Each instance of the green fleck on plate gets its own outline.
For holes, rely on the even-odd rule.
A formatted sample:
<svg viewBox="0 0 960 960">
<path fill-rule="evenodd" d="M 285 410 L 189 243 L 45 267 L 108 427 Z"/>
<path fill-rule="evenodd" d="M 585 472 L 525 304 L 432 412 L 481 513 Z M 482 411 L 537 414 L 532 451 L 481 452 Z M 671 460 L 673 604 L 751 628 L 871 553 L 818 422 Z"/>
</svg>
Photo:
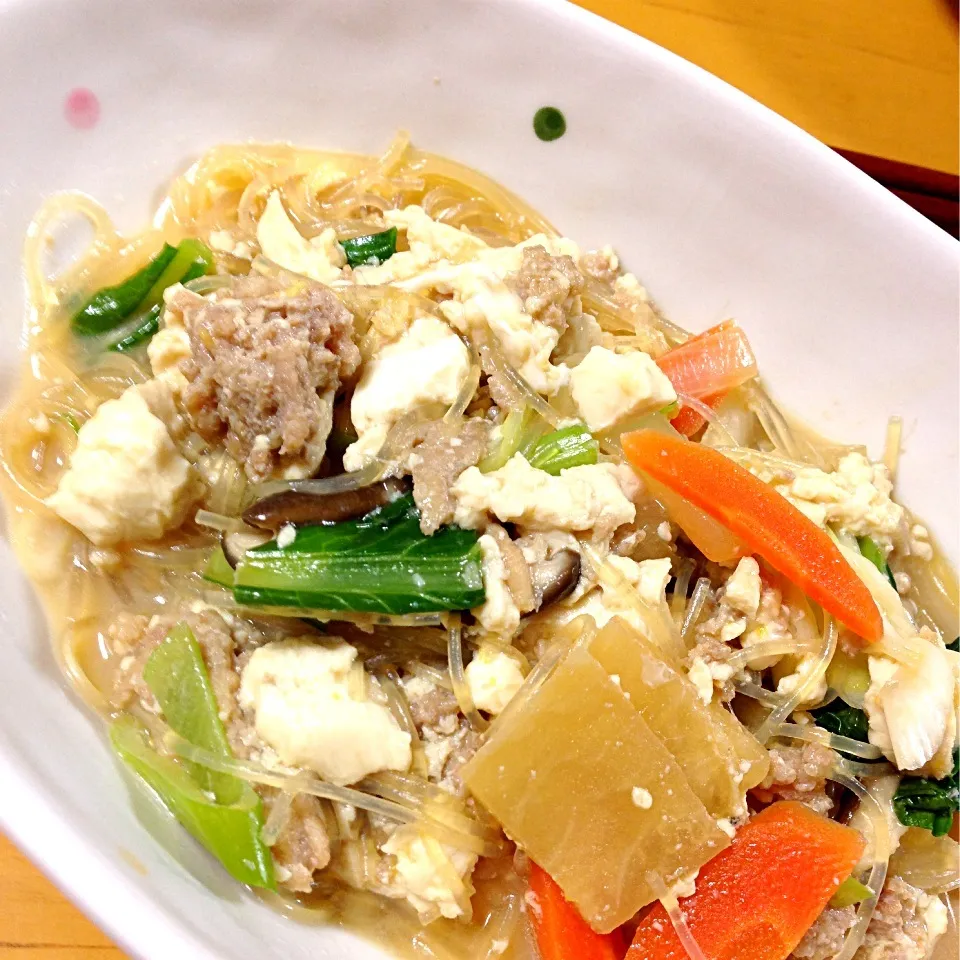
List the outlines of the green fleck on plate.
<svg viewBox="0 0 960 960">
<path fill-rule="evenodd" d="M 562 112 L 555 107 L 545 106 L 536 111 L 533 120 L 533 128 L 537 137 L 543 141 L 551 141 L 560 138 L 566 131 L 566 121 Z"/>
</svg>

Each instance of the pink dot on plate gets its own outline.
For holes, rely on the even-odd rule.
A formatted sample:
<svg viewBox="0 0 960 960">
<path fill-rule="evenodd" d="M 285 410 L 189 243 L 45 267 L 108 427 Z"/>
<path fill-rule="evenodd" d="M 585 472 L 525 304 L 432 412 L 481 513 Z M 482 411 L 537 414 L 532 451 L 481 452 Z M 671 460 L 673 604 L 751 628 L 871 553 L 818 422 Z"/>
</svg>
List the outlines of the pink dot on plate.
<svg viewBox="0 0 960 960">
<path fill-rule="evenodd" d="M 67 95 L 64 106 L 64 114 L 67 121 L 74 127 L 80 129 L 89 129 L 95 126 L 99 119 L 100 113 L 100 103 L 98 98 L 91 90 L 84 88 L 76 88 Z"/>
</svg>

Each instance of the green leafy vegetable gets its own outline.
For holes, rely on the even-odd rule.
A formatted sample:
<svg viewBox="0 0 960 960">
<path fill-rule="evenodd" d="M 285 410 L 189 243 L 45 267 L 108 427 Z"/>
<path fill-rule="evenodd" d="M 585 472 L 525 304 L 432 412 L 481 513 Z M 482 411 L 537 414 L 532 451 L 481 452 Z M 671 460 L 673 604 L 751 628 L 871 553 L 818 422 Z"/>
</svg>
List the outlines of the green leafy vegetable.
<svg viewBox="0 0 960 960">
<path fill-rule="evenodd" d="M 868 742 L 868 719 L 864 711 L 848 706 L 838 697 L 829 704 L 811 712 L 816 724 L 832 733 L 862 742 Z"/>
<path fill-rule="evenodd" d="M 274 889 L 273 858 L 261 838 L 263 820 L 261 799 L 244 780 L 184 761 L 178 763 L 153 751 L 145 732 L 131 716 L 114 723 L 110 738 L 119 755 L 159 796 L 184 827 L 219 858 L 229 872 L 242 882 Z M 220 757 L 232 757 L 200 646 L 186 622 L 177 624 L 149 657 L 142 675 L 171 729 L 186 740 Z"/>
<path fill-rule="evenodd" d="M 163 294 L 167 288 L 177 283 L 186 283 L 209 273 L 213 266 L 212 252 L 201 241 L 194 239 L 187 239 L 180 244 L 174 257 L 141 304 L 135 317 L 118 332 L 119 338 L 109 344 L 109 348 L 121 352 L 127 351 L 149 339 L 157 332 L 163 310 Z"/>
<path fill-rule="evenodd" d="M 51 419 L 53 419 L 64 423 L 72 429 L 74 433 L 79 434 L 81 425 L 74 415 L 68 412 L 58 412 L 51 415 Z"/>
<path fill-rule="evenodd" d="M 234 597 L 240 603 L 394 614 L 467 609 L 481 604 L 485 599 L 478 534 L 449 526 L 428 537 L 419 528 L 419 515 L 411 496 L 406 496 L 355 521 L 299 528 L 295 540 L 283 549 L 274 541 L 247 552 L 238 564 L 234 580 Z"/>
<path fill-rule="evenodd" d="M 389 259 L 396 252 L 397 228 L 393 227 L 383 232 L 344 240 L 340 241 L 348 263 L 352 267 L 368 265 L 378 265 Z"/>
<path fill-rule="evenodd" d="M 275 889 L 272 855 L 259 837 L 263 824 L 260 799 L 252 789 L 245 790 L 235 803 L 226 804 L 217 802 L 199 786 L 184 766 L 170 758 L 159 755 L 150 745 L 146 730 L 131 715 L 123 715 L 110 726 L 110 739 L 114 750 L 129 768 L 152 789 L 185 829 L 222 863 L 226 870 L 237 880 L 251 886 Z"/>
<path fill-rule="evenodd" d="M 100 337 L 104 348 L 122 352 L 133 348 L 151 337 L 157 331 L 163 308 L 163 292 L 177 282 L 188 282 L 209 272 L 213 266 L 213 254 L 200 240 L 190 238 L 183 241 L 175 248 L 166 243 L 161 252 L 142 269 L 116 286 L 103 289 L 94 294 L 72 319 L 71 324 L 75 333 L 84 337 Z"/>
<path fill-rule="evenodd" d="M 577 423 L 548 433 L 536 440 L 532 445 L 522 452 L 531 465 L 552 475 L 558 475 L 562 470 L 581 465 L 596 464 L 598 460 L 599 444 L 582 423 Z"/>
<path fill-rule="evenodd" d="M 936 837 L 942 836 L 949 832 L 956 812 L 960 809 L 960 751 L 955 750 L 952 772 L 939 781 L 926 778 L 907 777 L 902 780 L 893 798 L 894 810 L 901 824 L 928 830 Z"/>
<path fill-rule="evenodd" d="M 858 537 L 858 544 L 862 555 L 877 567 L 877 568 L 887 579 L 890 584 L 895 590 L 897 589 L 895 580 L 890 570 L 884 553 L 874 540 L 868 536 Z"/>
<path fill-rule="evenodd" d="M 208 560 L 203 576 L 205 580 L 232 589 L 234 582 L 234 571 L 228 562 L 222 548 L 218 545 L 214 550 Z"/>
<path fill-rule="evenodd" d="M 871 897 L 873 893 L 870 888 L 851 875 L 839 886 L 829 902 L 830 907 L 841 909 L 858 903 Z"/>
<path fill-rule="evenodd" d="M 952 642 L 946 645 L 946 649 L 956 652 L 960 652 L 960 636 Z"/>
</svg>

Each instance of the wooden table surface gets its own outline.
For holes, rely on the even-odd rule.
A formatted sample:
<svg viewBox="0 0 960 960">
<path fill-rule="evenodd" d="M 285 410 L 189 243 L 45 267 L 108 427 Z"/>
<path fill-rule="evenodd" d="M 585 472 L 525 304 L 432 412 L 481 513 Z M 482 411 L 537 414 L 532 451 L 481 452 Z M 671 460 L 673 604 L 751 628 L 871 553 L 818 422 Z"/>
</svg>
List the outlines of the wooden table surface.
<svg viewBox="0 0 960 960">
<path fill-rule="evenodd" d="M 583 5 L 662 44 L 734 84 L 835 147 L 956 175 L 958 171 L 958 59 L 956 5 L 946 0 L 672 0 L 578 0 Z M 75 909 L 10 843 L 0 836 L 0 960 L 121 960 L 125 955 Z"/>
</svg>

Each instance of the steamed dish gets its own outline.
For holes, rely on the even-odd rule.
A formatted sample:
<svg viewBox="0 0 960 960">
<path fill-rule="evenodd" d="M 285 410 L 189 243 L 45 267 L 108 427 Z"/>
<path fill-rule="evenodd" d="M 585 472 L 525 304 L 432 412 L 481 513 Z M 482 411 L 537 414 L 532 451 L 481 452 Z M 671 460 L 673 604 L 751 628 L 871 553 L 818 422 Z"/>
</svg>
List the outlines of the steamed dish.
<svg viewBox="0 0 960 960">
<path fill-rule="evenodd" d="M 900 423 L 892 419 L 883 457 L 825 440 L 780 412 L 763 385 L 747 333 L 731 319 L 694 336 L 670 323 L 610 247 L 586 251 L 506 190 L 471 169 L 419 150 L 400 136 L 380 159 L 270 145 L 215 148 L 172 183 L 149 231 L 120 238 L 102 208 L 78 193 L 51 198 L 29 231 L 25 256 L 30 298 L 23 376 L 0 424 L 0 464 L 12 543 L 44 602 L 61 665 L 78 692 L 101 716 L 131 791 L 150 791 L 235 879 L 292 916 L 345 925 L 402 957 L 637 960 L 923 960 L 952 938 L 949 895 L 957 886 L 957 580 L 926 529 L 895 497 Z M 50 277 L 49 239 L 64 219 L 86 218 L 94 235 L 81 257 Z"/>
</svg>

